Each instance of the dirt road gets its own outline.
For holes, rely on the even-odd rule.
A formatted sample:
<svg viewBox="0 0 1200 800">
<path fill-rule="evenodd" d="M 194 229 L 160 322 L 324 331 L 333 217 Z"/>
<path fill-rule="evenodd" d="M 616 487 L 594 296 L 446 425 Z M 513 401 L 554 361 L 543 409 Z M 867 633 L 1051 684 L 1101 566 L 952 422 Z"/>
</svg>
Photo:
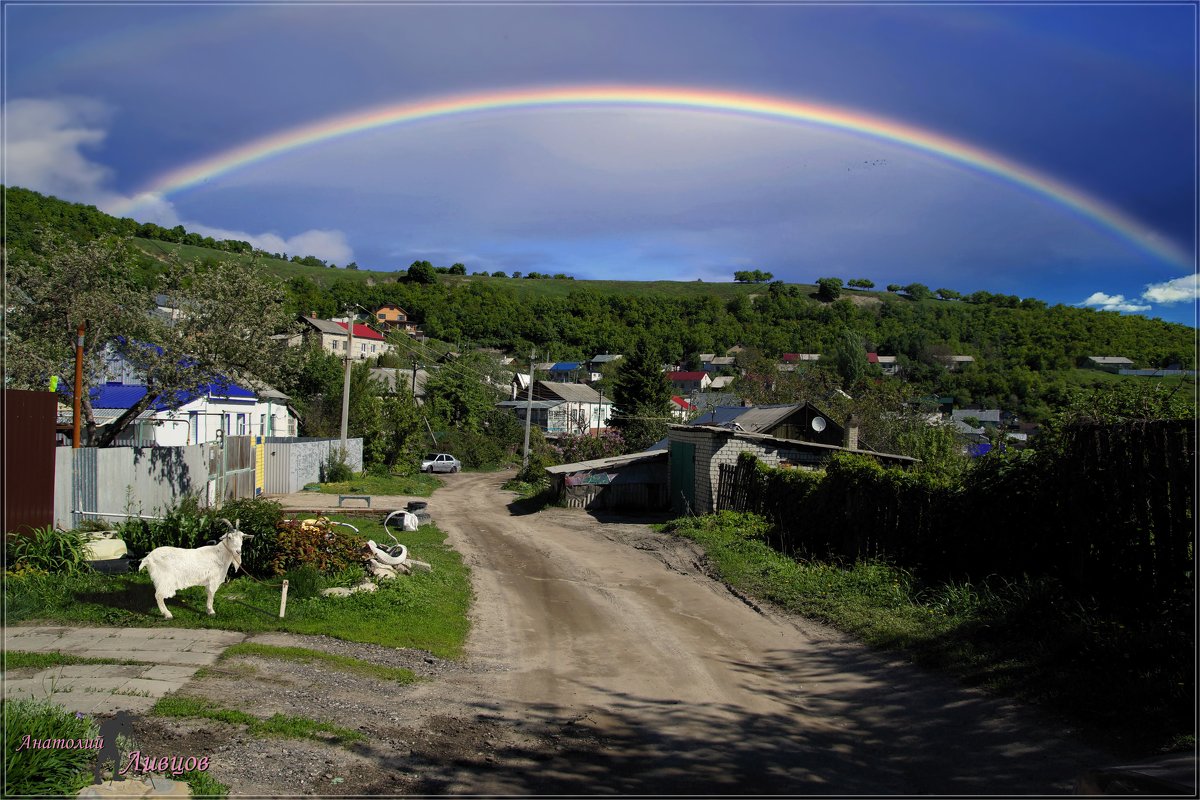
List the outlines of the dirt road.
<svg viewBox="0 0 1200 800">
<path fill-rule="evenodd" d="M 630 522 L 601 522 L 584 512 L 553 508 L 521 517 L 507 507 L 514 495 L 499 490 L 504 474 L 452 474 L 430 500 L 430 512 L 471 567 L 476 600 L 465 662 L 446 662 L 418 652 L 309 636 L 258 634 L 253 642 L 310 647 L 413 670 L 429 680 L 400 688 L 307 664 L 242 656 L 220 663 L 181 691 L 260 715 L 300 715 L 354 728 L 366 738 L 356 744 L 249 737 L 240 726 L 202 720 L 142 719 L 135 730 L 142 752 L 210 756 L 214 774 L 238 795 L 561 794 L 1042 794 L 1068 791 L 1081 768 L 1113 763 L 1032 714 L 872 652 L 827 627 L 758 610 L 703 574 L 702 555 L 687 542 Z"/>
<path fill-rule="evenodd" d="M 467 654 L 477 667 L 421 688 L 427 707 L 459 708 L 479 720 L 505 720 L 540 741 L 557 741 L 553 754 L 506 752 L 483 764 L 449 765 L 441 788 L 454 792 L 673 793 L 1035 793 L 1067 791 L 1079 769 L 1107 761 L 1032 714 L 867 650 L 827 627 L 758 610 L 705 576 L 691 545 L 634 524 L 602 523 L 581 511 L 558 509 L 517 517 L 506 508 L 498 474 L 449 475 L 431 504 L 436 520 L 470 564 L 477 597 Z"/>
</svg>

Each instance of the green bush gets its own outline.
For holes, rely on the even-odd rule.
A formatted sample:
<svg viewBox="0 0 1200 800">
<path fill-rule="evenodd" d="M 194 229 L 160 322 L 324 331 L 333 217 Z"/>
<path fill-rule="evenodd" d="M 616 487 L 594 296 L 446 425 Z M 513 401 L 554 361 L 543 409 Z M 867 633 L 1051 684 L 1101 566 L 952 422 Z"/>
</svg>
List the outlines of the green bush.
<svg viewBox="0 0 1200 800">
<path fill-rule="evenodd" d="M 499 465 L 505 458 L 506 452 L 502 446 L 490 436 L 466 429 L 458 429 L 450 432 L 443 437 L 437 446 L 444 451 L 452 453 L 461 460 L 464 466 L 470 468 L 478 468 Z"/>
<path fill-rule="evenodd" d="M 37 571 L 61 574 L 77 574 L 87 568 L 87 554 L 84 535 L 78 531 L 63 531 L 47 526 L 35 530 L 29 535 L 9 534 L 6 541 L 6 565 L 7 569 Z"/>
<path fill-rule="evenodd" d="M 354 475 L 353 471 L 346 461 L 346 454 L 341 451 L 331 450 L 327 458 L 321 466 L 321 483 L 333 483 L 349 481 L 353 479 Z"/>
<path fill-rule="evenodd" d="M 283 517 L 282 506 L 277 502 L 263 498 L 243 498 L 226 503 L 219 512 L 222 517 L 238 524 L 240 530 L 254 537 L 243 544 L 242 557 L 242 570 L 259 578 L 273 575 L 272 563 L 278 550 L 278 529 Z"/>
<path fill-rule="evenodd" d="M 32 739 L 96 739 L 99 735 L 99 729 L 90 718 L 69 712 L 45 699 L 31 698 L 4 703 L 6 751 L 5 796 L 30 795 L 73 796 L 92 782 L 97 750 L 79 747 L 35 749 L 28 747 L 18 750 L 26 734 Z"/>
<path fill-rule="evenodd" d="M 119 527 L 120 536 L 131 555 L 140 557 L 161 546 L 192 548 L 204 545 L 208 542 L 218 539 L 228 530 L 213 512 L 200 508 L 198 498 L 191 494 L 181 499 L 177 505 L 167 510 L 161 520 L 130 519 Z"/>
</svg>

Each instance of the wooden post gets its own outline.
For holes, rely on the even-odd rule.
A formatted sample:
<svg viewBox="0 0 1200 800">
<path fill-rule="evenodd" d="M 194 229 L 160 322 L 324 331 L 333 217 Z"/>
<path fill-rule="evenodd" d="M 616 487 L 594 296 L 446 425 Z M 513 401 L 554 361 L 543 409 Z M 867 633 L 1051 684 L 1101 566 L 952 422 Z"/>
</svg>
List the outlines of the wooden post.
<svg viewBox="0 0 1200 800">
<path fill-rule="evenodd" d="M 85 326 L 82 322 L 78 325 L 77 332 L 75 363 L 75 380 L 73 404 L 73 438 L 72 447 L 76 449 L 80 448 L 81 409 L 83 351 Z"/>
<path fill-rule="evenodd" d="M 285 615 L 286 604 L 288 591 L 289 582 L 286 578 L 282 583 L 281 603 L 280 605 L 279 618 L 283 619 Z"/>
</svg>

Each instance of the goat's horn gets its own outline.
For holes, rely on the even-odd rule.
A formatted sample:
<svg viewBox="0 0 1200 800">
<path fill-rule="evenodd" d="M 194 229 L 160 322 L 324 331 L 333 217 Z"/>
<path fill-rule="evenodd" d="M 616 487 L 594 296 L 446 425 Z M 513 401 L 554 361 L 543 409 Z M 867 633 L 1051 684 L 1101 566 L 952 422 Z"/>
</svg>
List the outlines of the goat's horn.
<svg viewBox="0 0 1200 800">
<path fill-rule="evenodd" d="M 219 518 L 221 522 L 224 522 L 228 526 L 231 531 L 237 529 L 235 525 L 224 518 Z"/>
</svg>

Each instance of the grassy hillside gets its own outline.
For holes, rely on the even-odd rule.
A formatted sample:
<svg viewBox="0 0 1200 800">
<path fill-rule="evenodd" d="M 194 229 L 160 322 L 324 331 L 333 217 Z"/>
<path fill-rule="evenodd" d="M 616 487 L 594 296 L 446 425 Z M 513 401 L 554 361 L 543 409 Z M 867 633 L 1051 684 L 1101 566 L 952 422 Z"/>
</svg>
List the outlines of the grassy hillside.
<svg viewBox="0 0 1200 800">
<path fill-rule="evenodd" d="M 221 260 L 242 263 L 257 263 L 263 272 L 286 280 L 296 277 L 308 278 L 323 288 L 329 288 L 336 280 L 347 280 L 357 283 L 367 283 L 370 279 L 380 283 L 395 280 L 402 273 L 323 268 L 267 257 L 233 253 L 201 247 L 134 237 L 133 242 L 143 252 L 156 261 L 181 260 Z"/>
</svg>

